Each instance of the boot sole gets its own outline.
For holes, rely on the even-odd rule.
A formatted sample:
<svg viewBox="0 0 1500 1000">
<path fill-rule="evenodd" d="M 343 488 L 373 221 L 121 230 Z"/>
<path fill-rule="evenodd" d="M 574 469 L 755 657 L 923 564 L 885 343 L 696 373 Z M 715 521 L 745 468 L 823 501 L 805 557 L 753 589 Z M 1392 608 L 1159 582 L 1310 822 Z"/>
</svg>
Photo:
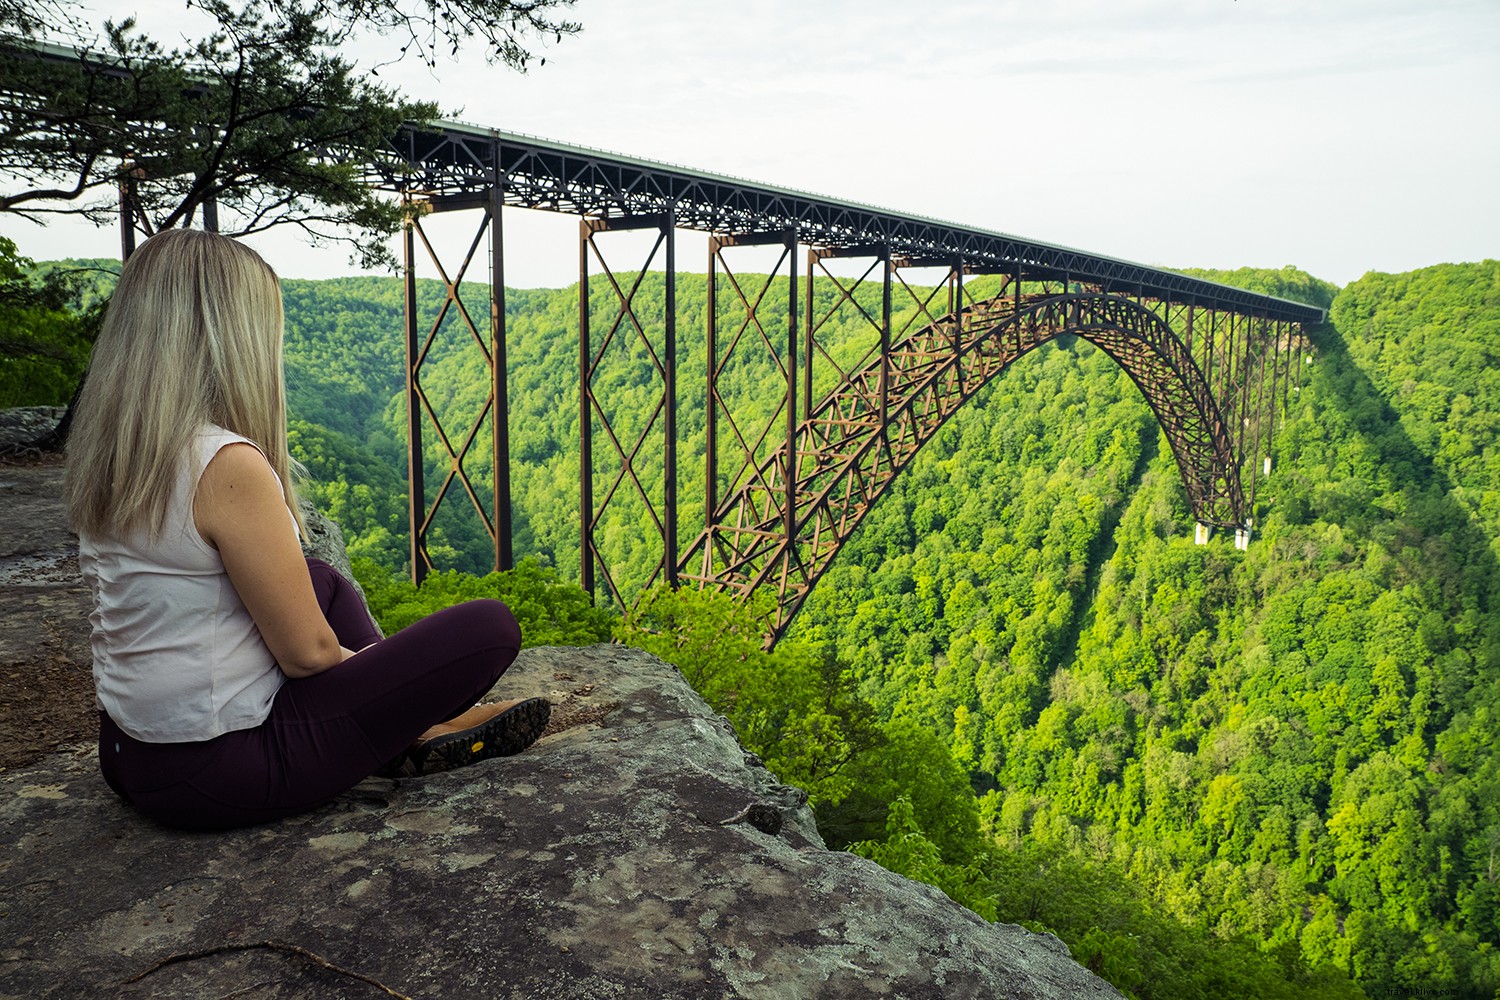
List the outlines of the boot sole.
<svg viewBox="0 0 1500 1000">
<path fill-rule="evenodd" d="M 542 734 L 550 718 L 551 703 L 542 697 L 523 701 L 495 717 L 473 728 L 435 738 L 409 751 L 408 757 L 418 774 L 431 774 L 462 767 L 496 757 L 515 755 L 532 745 Z"/>
</svg>

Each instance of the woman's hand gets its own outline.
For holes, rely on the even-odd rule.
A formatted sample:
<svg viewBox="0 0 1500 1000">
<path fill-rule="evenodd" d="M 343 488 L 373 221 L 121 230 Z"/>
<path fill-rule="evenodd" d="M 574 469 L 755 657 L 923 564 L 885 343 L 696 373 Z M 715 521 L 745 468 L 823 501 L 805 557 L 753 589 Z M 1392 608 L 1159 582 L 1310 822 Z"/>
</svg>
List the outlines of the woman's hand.
<svg viewBox="0 0 1500 1000">
<path fill-rule="evenodd" d="M 233 586 L 255 622 L 264 642 L 287 677 L 309 677 L 335 666 L 352 653 L 342 648 L 319 608 L 305 560 L 298 543 L 295 526 L 275 476 L 263 455 L 252 444 L 234 443 L 223 448 L 207 463 L 193 504 L 194 522 L 203 538 L 218 551 Z"/>
</svg>

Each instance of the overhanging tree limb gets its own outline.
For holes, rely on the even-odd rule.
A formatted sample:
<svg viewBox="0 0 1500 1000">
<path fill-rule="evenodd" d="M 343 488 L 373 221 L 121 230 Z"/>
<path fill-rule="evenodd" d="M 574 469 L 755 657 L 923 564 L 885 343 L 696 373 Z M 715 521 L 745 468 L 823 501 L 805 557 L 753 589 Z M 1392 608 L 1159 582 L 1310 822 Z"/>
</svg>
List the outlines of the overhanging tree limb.
<svg viewBox="0 0 1500 1000">
<path fill-rule="evenodd" d="M 524 73 L 533 57 L 531 40 L 552 38 L 556 42 L 581 30 L 580 23 L 558 16 L 558 10 L 572 7 L 574 0 L 396 0 L 312 0 L 308 2 L 273 0 L 272 9 L 308 11 L 322 23 L 336 25 L 344 37 L 363 28 L 402 39 L 397 59 L 411 54 L 433 67 L 441 54 L 456 54 L 460 49 L 479 45 L 490 63 L 498 62 Z M 200 7 L 209 2 L 222 3 L 222 0 L 203 0 Z"/>
<path fill-rule="evenodd" d="M 531 55 L 525 44 L 547 31 L 555 41 L 579 28 L 555 15 L 573 0 L 349 0 L 190 0 L 215 19 L 217 30 L 183 48 L 166 48 L 140 33 L 132 20 L 106 24 L 104 45 L 95 53 L 44 45 L 49 29 L 77 28 L 51 0 L 0 0 L 0 210 L 38 218 L 57 214 L 83 216 L 102 226 L 114 222 L 123 166 L 132 169 L 131 190 L 146 231 L 189 224 L 208 201 L 218 207 L 221 231 L 234 235 L 295 223 L 317 242 L 343 243 L 362 264 L 391 263 L 385 239 L 401 225 L 401 207 L 364 183 L 362 166 L 389 153 L 389 141 L 403 123 L 437 118 L 436 104 L 410 101 L 374 80 L 342 55 L 341 46 L 360 30 L 404 33 L 403 55 L 410 49 L 430 63 L 438 41 L 449 47 L 472 40 L 493 60 L 524 70 Z"/>
</svg>

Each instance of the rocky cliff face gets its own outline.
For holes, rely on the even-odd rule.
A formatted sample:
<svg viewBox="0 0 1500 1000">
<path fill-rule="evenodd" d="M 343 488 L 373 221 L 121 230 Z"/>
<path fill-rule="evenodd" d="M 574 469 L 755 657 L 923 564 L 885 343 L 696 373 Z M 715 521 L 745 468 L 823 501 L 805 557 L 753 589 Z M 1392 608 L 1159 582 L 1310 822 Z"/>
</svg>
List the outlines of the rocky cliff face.
<svg viewBox="0 0 1500 1000">
<path fill-rule="evenodd" d="M 77 569 L 75 539 L 67 532 L 61 493 L 63 469 L 59 459 L 32 456 L 0 464 L 0 768 L 32 762 L 58 745 L 80 741 L 96 730 L 87 615 L 92 601 Z"/>
</svg>

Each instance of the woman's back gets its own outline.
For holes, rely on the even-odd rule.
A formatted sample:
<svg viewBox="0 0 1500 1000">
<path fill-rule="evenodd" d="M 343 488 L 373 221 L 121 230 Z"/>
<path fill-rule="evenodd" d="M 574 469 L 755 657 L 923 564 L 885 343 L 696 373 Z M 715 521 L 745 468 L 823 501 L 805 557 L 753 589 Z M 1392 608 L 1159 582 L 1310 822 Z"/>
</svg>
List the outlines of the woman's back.
<svg viewBox="0 0 1500 1000">
<path fill-rule="evenodd" d="M 274 695 L 285 679 L 226 573 L 218 552 L 204 541 L 193 523 L 193 501 L 204 467 L 223 446 L 248 440 L 212 425 L 197 434 L 183 460 L 159 536 L 140 529 L 120 538 L 83 532 L 80 536 L 80 566 L 96 600 L 91 620 L 96 691 L 99 704 L 129 735 L 146 742 L 202 740 L 261 723 L 268 715 Z"/>
</svg>

